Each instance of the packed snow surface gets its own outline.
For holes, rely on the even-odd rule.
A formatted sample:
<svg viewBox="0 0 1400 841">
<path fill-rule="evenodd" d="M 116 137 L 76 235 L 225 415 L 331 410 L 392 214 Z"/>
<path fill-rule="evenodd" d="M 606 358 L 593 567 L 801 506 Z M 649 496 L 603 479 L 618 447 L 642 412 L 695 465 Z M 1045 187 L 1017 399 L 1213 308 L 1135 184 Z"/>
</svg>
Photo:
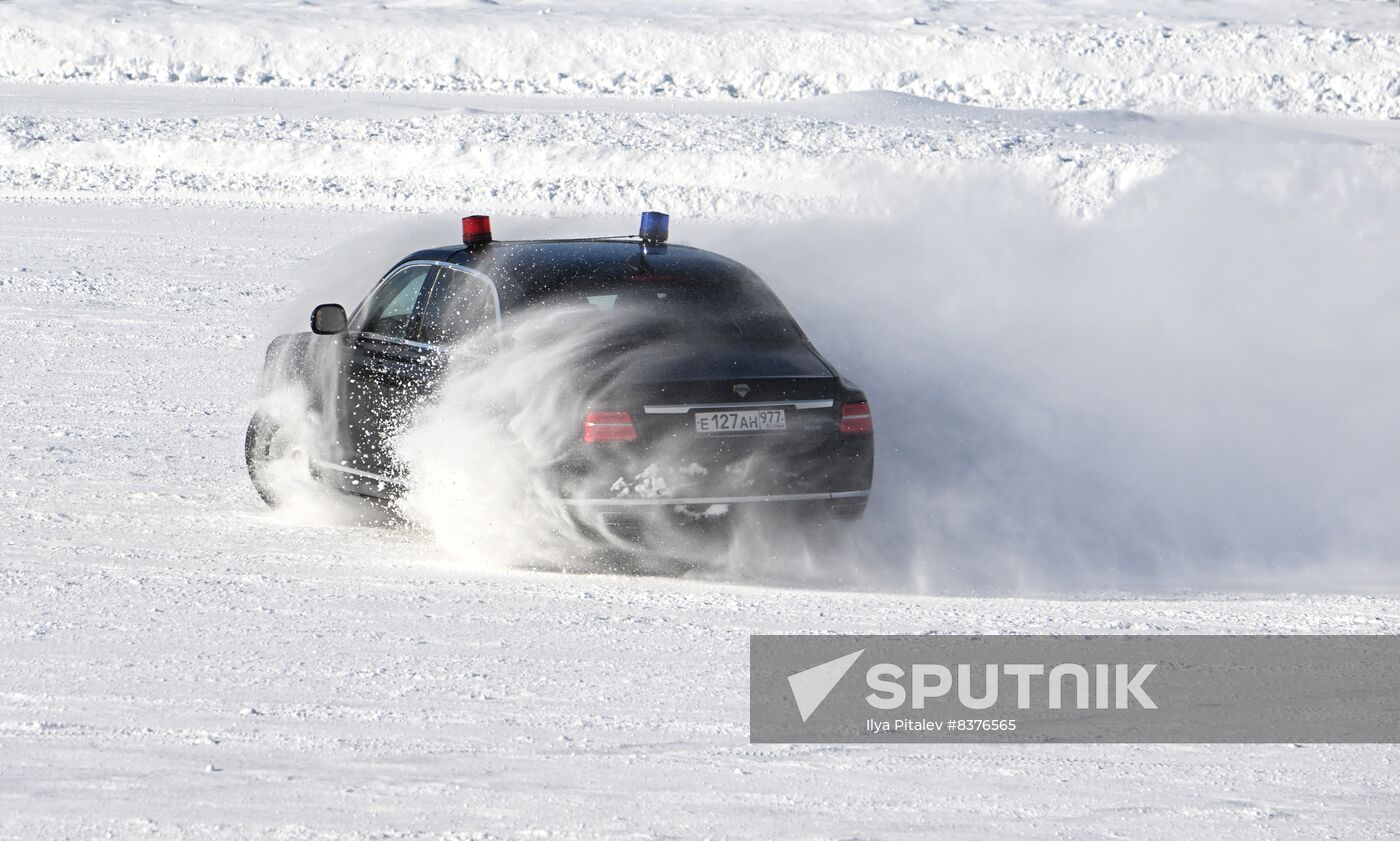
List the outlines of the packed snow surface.
<svg viewBox="0 0 1400 841">
<path fill-rule="evenodd" d="M 1393 360 L 1400 357 L 1400 5 L 1382 0 L 1180 3 L 1029 2 L 711 3 L 574 2 L 15 0 L 0 3 L 0 419 L 5 429 L 0 532 L 0 834 L 9 837 L 928 837 L 1393 837 L 1400 820 L 1393 746 L 751 746 L 747 739 L 747 636 L 752 633 L 1400 633 L 1400 454 Z M 506 512 L 441 510 L 409 529 L 339 505 L 266 512 L 242 472 L 242 440 L 266 340 L 301 325 L 315 302 L 355 303 L 387 264 L 412 248 L 451 241 L 462 212 L 491 212 L 503 237 L 619 233 L 648 208 L 671 211 L 673 238 L 736 256 L 767 277 L 826 354 L 872 395 L 881 458 L 870 517 L 837 544 L 742 547 L 702 574 L 620 577 L 586 556 L 529 554 Z"/>
<path fill-rule="evenodd" d="M 1175 839 L 1206 826 L 1232 837 L 1385 837 L 1396 825 L 1393 746 L 753 746 L 747 740 L 747 636 L 752 633 L 1400 633 L 1400 599 L 1379 595 L 939 597 L 892 593 L 753 586 L 740 576 L 685 580 L 519 571 L 468 562 L 421 532 L 270 516 L 252 494 L 238 458 L 259 347 L 252 341 L 266 315 L 301 292 L 306 252 L 382 222 L 323 213 L 12 205 L 0 210 L 0 246 L 7 257 L 0 314 L 0 356 L 13 374 L 0 399 L 8 431 L 0 536 L 0 833 L 13 838 L 70 837 L 509 837 L 526 828 L 561 837 L 925 837 L 931 824 L 950 838 L 1122 835 Z"/>
</svg>

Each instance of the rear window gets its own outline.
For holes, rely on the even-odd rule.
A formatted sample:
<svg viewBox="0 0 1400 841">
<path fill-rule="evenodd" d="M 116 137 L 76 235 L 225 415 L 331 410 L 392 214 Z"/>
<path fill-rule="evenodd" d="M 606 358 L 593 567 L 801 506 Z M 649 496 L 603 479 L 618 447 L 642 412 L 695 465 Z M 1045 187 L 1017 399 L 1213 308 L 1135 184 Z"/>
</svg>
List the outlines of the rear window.
<svg viewBox="0 0 1400 841">
<path fill-rule="evenodd" d="M 630 261 L 626 267 L 573 274 L 564 270 L 545 280 L 536 277 L 530 297 L 532 305 L 588 305 L 601 312 L 662 323 L 670 333 L 724 335 L 752 341 L 801 341 L 803 334 L 775 295 L 755 275 L 735 272 L 648 271 L 646 264 Z"/>
</svg>

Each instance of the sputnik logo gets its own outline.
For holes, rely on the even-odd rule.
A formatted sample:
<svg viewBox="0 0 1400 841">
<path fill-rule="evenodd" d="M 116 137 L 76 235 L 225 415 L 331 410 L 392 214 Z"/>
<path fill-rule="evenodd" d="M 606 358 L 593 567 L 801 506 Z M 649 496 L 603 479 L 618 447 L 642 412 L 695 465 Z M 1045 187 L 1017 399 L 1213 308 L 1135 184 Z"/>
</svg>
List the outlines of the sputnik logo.
<svg viewBox="0 0 1400 841">
<path fill-rule="evenodd" d="M 855 652 L 821 664 L 789 676 L 788 681 L 803 722 L 806 722 L 863 653 L 865 648 Z"/>
</svg>

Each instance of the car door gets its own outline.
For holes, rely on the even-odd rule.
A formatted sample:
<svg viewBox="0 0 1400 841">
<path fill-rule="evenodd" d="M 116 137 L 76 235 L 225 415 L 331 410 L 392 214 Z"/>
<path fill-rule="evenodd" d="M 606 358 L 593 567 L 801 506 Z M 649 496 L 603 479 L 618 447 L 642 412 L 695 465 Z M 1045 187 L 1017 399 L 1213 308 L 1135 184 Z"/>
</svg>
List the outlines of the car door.
<svg viewBox="0 0 1400 841">
<path fill-rule="evenodd" d="M 397 474 L 391 440 L 411 418 L 413 410 L 429 393 L 432 383 L 432 347 L 419 340 L 423 306 L 438 269 L 433 264 L 404 265 L 384 278 L 356 315 L 349 327 L 341 417 L 342 440 L 348 444 L 346 457 L 352 469 L 390 478 Z"/>
</svg>

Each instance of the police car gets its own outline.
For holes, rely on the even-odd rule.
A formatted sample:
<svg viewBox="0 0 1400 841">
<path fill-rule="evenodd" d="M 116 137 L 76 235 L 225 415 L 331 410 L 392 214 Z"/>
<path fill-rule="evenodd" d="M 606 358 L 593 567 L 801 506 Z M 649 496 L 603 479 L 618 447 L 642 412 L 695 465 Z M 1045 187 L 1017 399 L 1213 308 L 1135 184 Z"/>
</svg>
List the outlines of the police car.
<svg viewBox="0 0 1400 841">
<path fill-rule="evenodd" d="M 339 304 L 321 304 L 311 313 L 310 332 L 280 336 L 268 349 L 264 383 L 296 381 L 308 392 L 314 442 L 291 441 L 285 421 L 266 411 L 254 416 L 246 436 L 246 460 L 254 485 L 269 505 L 279 502 L 270 467 L 295 447 L 314 478 L 344 492 L 385 499 L 397 497 L 411 480 L 394 455 L 394 438 L 417 408 L 431 401 L 455 347 L 504 334 L 532 313 L 571 307 L 632 316 L 623 325 L 629 351 L 627 368 L 601 382 L 582 377 L 578 416 L 569 418 L 569 449 L 546 467 L 549 491 L 577 523 L 603 534 L 626 534 L 660 517 L 704 518 L 736 511 L 795 512 L 821 519 L 855 519 L 864 513 L 872 486 L 874 454 L 872 414 L 867 397 L 820 354 L 768 286 L 751 269 L 713 252 L 667 243 L 668 216 L 648 211 L 636 236 L 583 239 L 497 241 L 485 215 L 463 218 L 463 244 L 422 250 L 404 257 L 379 280 L 350 315 Z M 679 471 L 684 480 L 651 482 L 659 460 Z M 615 344 L 597 348 L 599 354 L 618 352 Z"/>
</svg>

